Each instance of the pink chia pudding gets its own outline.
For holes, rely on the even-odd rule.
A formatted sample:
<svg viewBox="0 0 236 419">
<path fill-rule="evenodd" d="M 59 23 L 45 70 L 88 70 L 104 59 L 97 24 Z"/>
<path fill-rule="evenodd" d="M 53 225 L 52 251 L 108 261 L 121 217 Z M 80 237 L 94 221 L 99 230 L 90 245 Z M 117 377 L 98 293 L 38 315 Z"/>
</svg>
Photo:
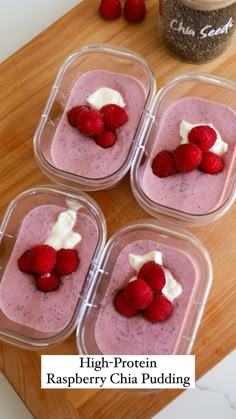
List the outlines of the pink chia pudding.
<svg viewBox="0 0 236 419">
<path fill-rule="evenodd" d="M 145 164 L 140 167 L 139 174 L 141 187 L 146 196 L 154 202 L 167 207 L 191 214 L 206 214 L 220 207 L 224 202 L 228 194 L 227 188 L 231 183 L 233 175 L 232 170 L 235 159 L 236 143 L 236 113 L 229 107 L 219 103 L 192 97 L 186 97 L 176 101 L 167 108 L 159 122 L 160 125 L 157 133 L 153 130 L 151 139 L 155 134 L 153 147 Z M 181 143 L 180 130 L 180 123 L 184 120 L 192 124 L 212 124 L 219 133 L 223 141 L 228 144 L 228 149 L 222 156 L 224 163 L 224 168 L 220 173 L 213 175 L 204 173 L 197 169 L 187 173 L 178 173 L 172 176 L 161 178 L 154 175 L 151 167 L 153 159 L 157 153 L 163 150 L 172 151 Z"/>
<path fill-rule="evenodd" d="M 58 217 L 66 209 L 59 206 L 46 204 L 35 208 L 26 215 L 20 227 L 18 235 L 0 284 L 0 306 L 3 313 L 12 321 L 39 331 L 56 333 L 65 328 L 72 319 L 87 273 L 92 258 L 98 241 L 98 232 L 94 220 L 80 210 L 77 211 L 76 221 L 73 230 L 81 235 L 82 239 L 75 247 L 78 253 L 79 259 L 79 265 L 77 270 L 73 273 L 62 277 L 60 285 L 56 291 L 45 293 L 38 290 L 36 286 L 34 276 L 30 274 L 25 274 L 19 270 L 17 260 L 27 250 L 39 244 L 42 244 L 50 235 L 52 228 L 56 222 Z"/>
<path fill-rule="evenodd" d="M 189 255 L 183 251 L 171 246 L 164 244 L 159 244 L 151 240 L 136 240 L 125 247 L 120 253 L 111 276 L 107 290 L 95 326 L 95 339 L 100 352 L 104 354 L 117 354 L 138 355 L 151 354 L 155 355 L 160 354 L 175 354 L 180 340 L 184 339 L 182 332 L 183 328 L 193 304 L 195 291 L 198 286 L 198 280 L 197 269 L 194 262 Z M 156 249 L 162 253 L 163 263 L 163 267 L 167 268 L 182 287 L 182 293 L 173 300 L 174 309 L 170 317 L 164 321 L 153 323 L 144 318 L 141 314 L 131 317 L 127 317 L 119 313 L 116 309 L 114 303 L 114 299 L 118 290 L 123 288 L 133 276 L 137 274 L 129 263 L 129 254 L 143 255 Z"/>
<path fill-rule="evenodd" d="M 131 76 L 111 72 L 102 70 L 91 70 L 79 76 L 74 85 L 69 96 L 64 112 L 54 135 L 51 146 L 51 155 L 52 163 L 57 169 L 91 179 L 105 178 L 117 172 L 125 162 L 133 142 L 134 136 L 145 104 L 146 94 L 143 87 L 139 81 Z M 128 115 L 128 121 L 116 131 L 117 137 L 116 143 L 111 147 L 105 149 L 96 144 L 94 139 L 82 134 L 68 123 L 67 112 L 75 106 L 88 105 L 87 100 L 88 97 L 102 87 L 107 87 L 115 90 L 120 93 L 125 104 L 125 109 Z"/>
</svg>

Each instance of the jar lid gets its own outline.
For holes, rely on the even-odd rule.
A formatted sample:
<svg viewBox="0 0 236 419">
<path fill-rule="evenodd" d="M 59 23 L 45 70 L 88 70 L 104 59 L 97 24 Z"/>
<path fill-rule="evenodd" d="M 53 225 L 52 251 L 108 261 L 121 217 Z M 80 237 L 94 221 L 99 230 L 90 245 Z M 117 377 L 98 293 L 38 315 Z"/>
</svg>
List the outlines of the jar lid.
<svg viewBox="0 0 236 419">
<path fill-rule="evenodd" d="M 195 9 L 206 10 L 212 10 L 222 8 L 224 8 L 231 5 L 236 4 L 235 0 L 180 0 L 183 4 L 187 6 Z"/>
</svg>

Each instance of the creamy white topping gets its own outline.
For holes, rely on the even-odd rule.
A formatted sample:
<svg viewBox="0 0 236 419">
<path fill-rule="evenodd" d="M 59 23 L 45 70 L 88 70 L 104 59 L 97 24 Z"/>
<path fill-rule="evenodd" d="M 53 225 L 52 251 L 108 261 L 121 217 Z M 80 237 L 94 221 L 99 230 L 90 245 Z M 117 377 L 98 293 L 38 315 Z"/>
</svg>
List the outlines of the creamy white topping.
<svg viewBox="0 0 236 419">
<path fill-rule="evenodd" d="M 146 263 L 150 261 L 154 261 L 159 264 L 162 265 L 162 253 L 158 251 L 152 251 L 150 252 L 145 254 L 141 256 L 139 255 L 129 254 L 129 262 L 133 269 L 137 271 L 138 272 L 142 266 Z M 164 267 L 163 268 L 165 273 L 166 283 L 163 289 L 162 290 L 163 295 L 171 301 L 172 301 L 182 293 L 182 288 L 178 281 L 174 278 L 170 271 Z M 138 278 L 136 277 L 132 277 L 129 282 L 134 280 Z"/>
<path fill-rule="evenodd" d="M 77 203 L 76 202 L 67 200 L 66 202 L 68 207 L 70 210 L 74 210 L 75 212 L 79 210 L 81 207 L 82 209 L 82 205 Z"/>
<path fill-rule="evenodd" d="M 166 283 L 163 289 L 162 288 L 162 293 L 171 301 L 175 298 L 179 296 L 182 292 L 182 288 L 180 284 L 178 283 L 169 270 L 163 267 L 165 274 L 166 279 Z"/>
<path fill-rule="evenodd" d="M 210 148 L 210 152 L 211 151 L 220 156 L 221 156 L 226 152 L 228 148 L 228 144 L 222 140 L 222 138 L 220 134 L 217 129 L 212 125 L 214 124 L 202 124 L 204 123 L 198 124 L 193 124 L 186 122 L 188 121 L 183 120 L 180 124 L 180 135 L 182 139 L 180 144 L 188 143 L 188 135 L 192 128 L 193 128 L 200 125 L 207 125 L 214 129 L 217 135 L 216 141 L 214 145 Z"/>
<path fill-rule="evenodd" d="M 51 233 L 45 243 L 55 248 L 56 251 L 62 248 L 68 249 L 73 247 L 80 242 L 81 236 L 79 233 L 73 232 L 73 228 L 76 221 L 76 212 L 70 209 L 60 213 L 56 222 L 52 228 Z"/>
<path fill-rule="evenodd" d="M 137 255 L 129 254 L 129 262 L 132 268 L 138 272 L 142 266 L 142 265 L 146 263 L 146 262 L 153 261 L 161 265 L 162 265 L 162 256 L 161 252 L 157 251 L 152 251 L 148 253 L 140 256 L 141 255 Z"/>
<path fill-rule="evenodd" d="M 121 95 L 119 92 L 113 89 L 106 87 L 101 87 L 93 93 L 87 98 L 87 101 L 91 108 L 93 108 L 99 110 L 104 106 L 108 104 L 115 104 L 122 107 L 125 107 L 125 104 Z"/>
</svg>

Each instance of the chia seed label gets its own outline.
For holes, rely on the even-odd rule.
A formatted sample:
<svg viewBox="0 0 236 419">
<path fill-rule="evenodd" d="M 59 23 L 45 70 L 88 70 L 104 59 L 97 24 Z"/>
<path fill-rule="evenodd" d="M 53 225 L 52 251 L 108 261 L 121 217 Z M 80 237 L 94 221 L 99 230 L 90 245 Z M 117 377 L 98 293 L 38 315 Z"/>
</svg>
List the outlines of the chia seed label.
<svg viewBox="0 0 236 419">
<path fill-rule="evenodd" d="M 202 39 L 207 37 L 218 36 L 229 33 L 230 29 L 232 29 L 234 25 L 234 22 L 232 16 L 225 25 L 218 28 L 213 28 L 213 26 L 211 25 L 206 25 L 201 29 L 195 29 L 194 27 L 188 26 L 184 24 L 183 20 L 182 19 L 179 23 L 177 19 L 175 19 L 171 20 L 170 24 L 170 28 L 174 31 L 180 32 L 187 36 L 190 36 L 197 37 L 197 39 Z"/>
<path fill-rule="evenodd" d="M 223 8 L 212 10 L 201 10 L 190 8 L 186 6 L 178 0 L 167 0 L 160 3 L 160 27 L 163 40 L 168 50 L 175 56 L 186 62 L 201 63 L 209 61 L 220 55 L 228 46 L 235 28 L 236 10 L 236 3 Z"/>
</svg>

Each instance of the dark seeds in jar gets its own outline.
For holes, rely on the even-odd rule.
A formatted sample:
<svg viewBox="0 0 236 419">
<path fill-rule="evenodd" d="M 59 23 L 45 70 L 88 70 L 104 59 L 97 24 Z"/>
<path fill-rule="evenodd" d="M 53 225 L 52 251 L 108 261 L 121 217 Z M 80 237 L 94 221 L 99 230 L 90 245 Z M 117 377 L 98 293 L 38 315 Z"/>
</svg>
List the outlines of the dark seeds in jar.
<svg viewBox="0 0 236 419">
<path fill-rule="evenodd" d="M 166 47 L 171 54 L 183 61 L 193 63 L 201 63 L 211 61 L 223 53 L 225 49 L 229 46 L 235 26 L 236 10 L 236 2 L 223 8 L 212 10 L 200 10 L 188 7 L 177 0 L 160 0 L 160 26 L 162 38 Z"/>
</svg>

